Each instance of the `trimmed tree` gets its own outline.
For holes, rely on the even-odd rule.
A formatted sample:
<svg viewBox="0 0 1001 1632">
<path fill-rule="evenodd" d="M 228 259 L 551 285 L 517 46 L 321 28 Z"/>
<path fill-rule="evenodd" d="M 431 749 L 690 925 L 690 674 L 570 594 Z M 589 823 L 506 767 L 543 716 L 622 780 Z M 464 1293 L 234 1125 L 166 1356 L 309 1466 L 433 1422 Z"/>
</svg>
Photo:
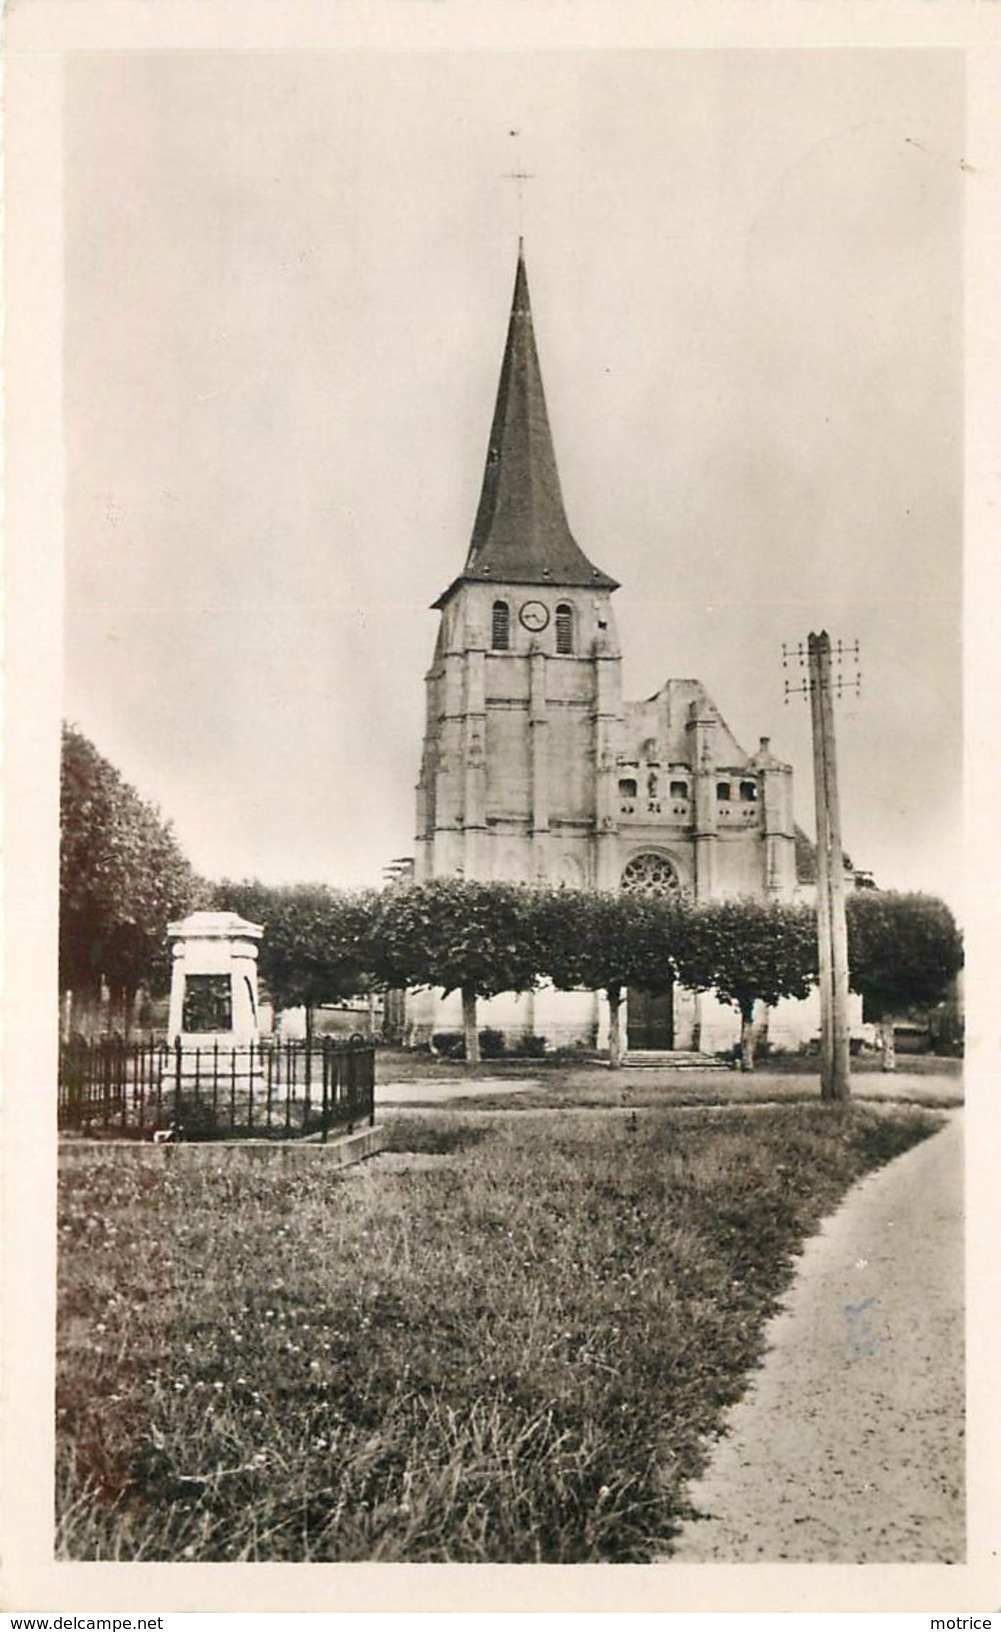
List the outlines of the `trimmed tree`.
<svg viewBox="0 0 1001 1632">
<path fill-rule="evenodd" d="M 706 903 L 692 909 L 684 942 L 678 949 L 678 976 L 685 985 L 700 991 L 714 989 L 722 1002 L 736 1007 L 741 1019 L 740 1048 L 742 1071 L 754 1070 L 754 1011 L 757 1001 L 771 1006 L 783 998 L 805 998 L 817 979 L 817 930 L 813 909 L 785 903 L 742 899 Z"/>
<path fill-rule="evenodd" d="M 849 896 L 847 907 L 849 977 L 851 988 L 862 996 L 867 1013 L 876 1017 L 881 1030 L 883 1070 L 895 1070 L 894 1020 L 911 1009 L 929 1007 L 942 1000 L 963 964 L 962 935 L 947 904 L 940 899 L 925 894 L 868 890 Z"/>
<path fill-rule="evenodd" d="M 167 921 L 204 901 L 206 887 L 199 881 L 157 808 L 142 798 L 81 732 L 65 724 L 62 732 L 59 962 L 60 990 L 83 992 L 93 1000 L 106 980 L 110 993 L 113 1018 L 128 1032 L 137 988 L 146 983 L 165 983 L 168 964 L 165 947 Z"/>
<path fill-rule="evenodd" d="M 307 1038 L 312 1036 L 315 1006 L 321 1003 L 336 1003 L 368 990 L 371 984 L 367 943 L 379 897 L 378 891 L 336 889 L 320 884 L 269 886 L 256 881 L 223 881 L 215 891 L 215 905 L 222 910 L 231 910 L 263 925 L 265 931 L 259 953 L 259 971 L 279 1008 L 304 1006 Z"/>
<path fill-rule="evenodd" d="M 653 988 L 669 982 L 676 974 L 676 959 L 684 933 L 686 914 L 683 901 L 651 896 L 560 888 L 537 892 L 534 908 L 540 952 L 540 972 L 560 990 L 603 990 L 609 1006 L 609 1064 L 614 1067 L 622 1062 L 621 1006 L 625 990 L 631 983 Z"/>
<path fill-rule="evenodd" d="M 370 954 L 377 983 L 386 987 L 436 987 L 446 995 L 455 989 L 461 993 L 466 1060 L 477 1063 L 480 1057 L 477 1018 L 477 998 L 530 990 L 538 983 L 539 963 L 531 890 L 523 886 L 442 877 L 422 884 L 384 891 L 371 929 Z"/>
</svg>

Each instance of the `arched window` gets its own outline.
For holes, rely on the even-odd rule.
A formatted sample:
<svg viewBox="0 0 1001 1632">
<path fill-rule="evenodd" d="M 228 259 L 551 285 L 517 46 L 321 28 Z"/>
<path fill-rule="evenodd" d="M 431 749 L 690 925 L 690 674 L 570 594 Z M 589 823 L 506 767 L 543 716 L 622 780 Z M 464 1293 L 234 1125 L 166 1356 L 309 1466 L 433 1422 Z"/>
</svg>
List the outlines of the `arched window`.
<svg viewBox="0 0 1001 1632">
<path fill-rule="evenodd" d="M 508 650 L 510 645 L 510 609 L 506 602 L 498 600 L 493 603 L 492 612 L 492 622 L 491 645 L 493 650 Z"/>
<path fill-rule="evenodd" d="M 757 800 L 757 785 L 755 781 L 749 780 L 743 780 L 740 784 L 740 797 L 743 802 L 753 802 Z"/>
<path fill-rule="evenodd" d="M 670 794 L 673 799 L 686 799 L 688 796 L 688 782 L 679 779 L 677 780 L 672 780 L 670 784 Z"/>
<path fill-rule="evenodd" d="M 621 880 L 621 888 L 624 893 L 663 896 L 672 894 L 679 889 L 679 879 L 674 867 L 667 857 L 656 853 L 641 853 L 626 863 Z"/>
<path fill-rule="evenodd" d="M 723 802 L 729 802 L 731 795 L 731 788 L 729 782 L 718 782 L 716 788 L 716 796 L 718 801 Z"/>
<path fill-rule="evenodd" d="M 556 653 L 562 655 L 571 655 L 574 650 L 574 622 L 572 606 L 566 603 L 562 603 L 556 606 L 555 617 L 555 633 Z"/>
</svg>

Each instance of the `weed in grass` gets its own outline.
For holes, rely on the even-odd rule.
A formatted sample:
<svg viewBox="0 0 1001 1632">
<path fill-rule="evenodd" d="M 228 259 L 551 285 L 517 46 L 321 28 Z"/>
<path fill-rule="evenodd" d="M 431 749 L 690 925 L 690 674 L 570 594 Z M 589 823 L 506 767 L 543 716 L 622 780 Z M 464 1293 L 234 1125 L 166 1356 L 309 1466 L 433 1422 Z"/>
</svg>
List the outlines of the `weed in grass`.
<svg viewBox="0 0 1001 1632">
<path fill-rule="evenodd" d="M 598 1112 L 561 1119 L 448 1112 L 396 1120 L 396 1147 L 447 1152 L 449 1161 L 429 1170 L 340 1175 L 324 1165 L 230 1160 L 217 1167 L 186 1160 L 184 1150 L 73 1148 L 60 1172 L 59 1553 L 70 1558 L 242 1560 L 641 1561 L 662 1550 L 685 1510 L 684 1488 L 699 1466 L 700 1446 L 760 1355 L 762 1325 L 787 1281 L 791 1255 L 855 1178 L 933 1130 L 929 1115 L 813 1105 L 745 1111 L 643 1111 L 638 1123 Z"/>
</svg>

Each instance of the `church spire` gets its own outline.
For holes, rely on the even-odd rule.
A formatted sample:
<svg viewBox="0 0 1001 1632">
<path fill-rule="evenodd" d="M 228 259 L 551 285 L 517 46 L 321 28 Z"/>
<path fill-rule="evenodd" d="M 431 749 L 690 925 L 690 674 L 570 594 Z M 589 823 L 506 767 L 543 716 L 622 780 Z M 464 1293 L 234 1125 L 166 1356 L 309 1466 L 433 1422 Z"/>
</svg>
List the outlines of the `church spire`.
<svg viewBox="0 0 1001 1632">
<path fill-rule="evenodd" d="M 591 564 L 571 534 L 564 509 L 535 342 L 523 247 L 520 239 L 513 299 L 480 499 L 465 567 L 457 582 L 469 581 L 605 588 L 614 590 L 617 582 Z"/>
</svg>

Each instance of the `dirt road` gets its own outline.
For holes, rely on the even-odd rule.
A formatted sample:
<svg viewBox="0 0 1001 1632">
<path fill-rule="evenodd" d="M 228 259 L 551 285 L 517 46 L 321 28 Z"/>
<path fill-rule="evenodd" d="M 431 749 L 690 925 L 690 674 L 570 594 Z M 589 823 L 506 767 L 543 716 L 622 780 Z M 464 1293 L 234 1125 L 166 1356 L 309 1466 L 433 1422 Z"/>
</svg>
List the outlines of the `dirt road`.
<svg viewBox="0 0 1001 1632">
<path fill-rule="evenodd" d="M 745 1398 L 727 1414 L 728 1431 L 690 1497 L 706 1518 L 689 1522 L 669 1556 L 675 1561 L 957 1562 L 964 1557 L 962 1139 L 961 1113 L 955 1111 L 945 1129 L 862 1181 L 804 1251 L 793 1287 L 769 1330 L 769 1351 Z"/>
</svg>

